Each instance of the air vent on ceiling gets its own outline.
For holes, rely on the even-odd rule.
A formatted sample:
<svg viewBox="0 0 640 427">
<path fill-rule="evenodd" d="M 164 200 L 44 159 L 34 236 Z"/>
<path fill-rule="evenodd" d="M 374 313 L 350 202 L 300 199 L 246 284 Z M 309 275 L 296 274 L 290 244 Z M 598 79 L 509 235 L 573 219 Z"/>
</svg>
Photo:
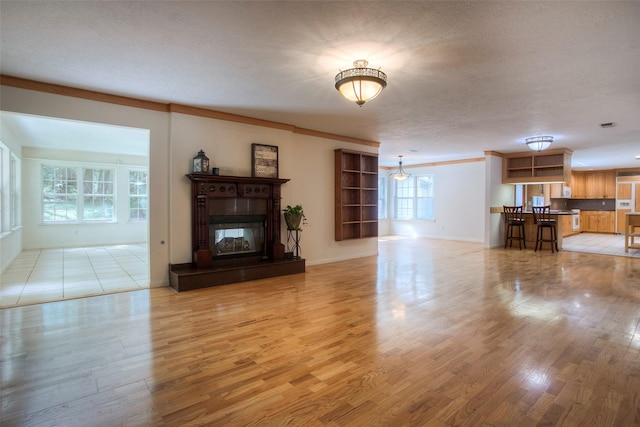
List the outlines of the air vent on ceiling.
<svg viewBox="0 0 640 427">
<path fill-rule="evenodd" d="M 602 123 L 599 125 L 603 128 L 610 128 L 615 126 L 615 123 L 611 122 L 607 122 L 609 123 Z"/>
</svg>

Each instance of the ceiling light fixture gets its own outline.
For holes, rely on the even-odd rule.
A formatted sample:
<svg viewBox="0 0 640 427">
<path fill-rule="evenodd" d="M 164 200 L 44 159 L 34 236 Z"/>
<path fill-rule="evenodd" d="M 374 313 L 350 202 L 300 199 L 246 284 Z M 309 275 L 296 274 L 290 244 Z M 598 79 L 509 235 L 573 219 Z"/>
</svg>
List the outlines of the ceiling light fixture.
<svg viewBox="0 0 640 427">
<path fill-rule="evenodd" d="M 553 140 L 553 136 L 537 136 L 535 137 L 530 137 L 525 139 L 527 146 L 531 149 L 535 151 L 540 151 L 544 150 L 549 147 Z"/>
<path fill-rule="evenodd" d="M 368 68 L 368 60 L 357 60 L 353 62 L 354 68 L 342 71 L 335 76 L 335 87 L 341 94 L 345 98 L 361 106 L 366 102 L 378 96 L 387 84 L 387 77 L 385 73 L 379 70 Z"/>
<path fill-rule="evenodd" d="M 391 177 L 399 181 L 400 181 L 404 180 L 410 176 L 410 174 L 405 171 L 402 166 L 402 155 L 399 156 L 399 165 L 398 169 L 394 172 L 390 174 Z"/>
</svg>

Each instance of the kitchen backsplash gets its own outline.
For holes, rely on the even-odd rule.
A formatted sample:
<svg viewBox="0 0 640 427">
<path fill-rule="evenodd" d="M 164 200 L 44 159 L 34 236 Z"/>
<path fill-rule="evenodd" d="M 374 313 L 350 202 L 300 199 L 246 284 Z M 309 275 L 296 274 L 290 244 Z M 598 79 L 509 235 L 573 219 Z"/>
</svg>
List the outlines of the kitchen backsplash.
<svg viewBox="0 0 640 427">
<path fill-rule="evenodd" d="M 550 200 L 551 204 L 551 209 L 558 210 L 563 210 L 578 209 L 586 211 L 615 211 L 616 201 L 615 199 L 575 199 L 553 198 Z"/>
</svg>

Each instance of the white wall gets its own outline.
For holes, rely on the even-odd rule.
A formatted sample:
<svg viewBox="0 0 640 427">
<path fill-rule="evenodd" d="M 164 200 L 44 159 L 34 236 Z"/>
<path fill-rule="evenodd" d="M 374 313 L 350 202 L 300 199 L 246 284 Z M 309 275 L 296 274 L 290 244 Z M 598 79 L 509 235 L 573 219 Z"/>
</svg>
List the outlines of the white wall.
<svg viewBox="0 0 640 427">
<path fill-rule="evenodd" d="M 377 148 L 297 134 L 290 131 L 252 126 L 226 121 L 175 113 L 171 117 L 171 208 L 171 262 L 177 264 L 191 261 L 190 194 L 190 181 L 185 175 L 190 172 L 191 160 L 200 149 L 204 150 L 213 167 L 220 167 L 220 175 L 251 176 L 251 143 L 258 143 L 278 146 L 279 160 L 279 177 L 291 180 L 282 186 L 282 206 L 302 204 L 308 224 L 303 227 L 301 241 L 301 256 L 311 265 L 377 254 L 377 239 L 363 239 L 354 241 L 336 242 L 334 238 L 334 149 L 343 148 L 376 153 Z M 283 223 L 281 234 L 282 242 L 286 244 L 286 228 Z"/>
<path fill-rule="evenodd" d="M 99 153 L 92 153 L 64 150 L 46 150 L 23 147 L 23 245 L 23 249 L 52 248 L 141 243 L 148 240 L 147 231 L 148 225 L 146 221 L 128 221 L 128 178 L 129 170 L 147 166 L 146 158 Z M 116 221 L 112 223 L 46 224 L 42 220 L 42 196 L 41 169 L 43 164 L 52 165 L 75 166 L 79 163 L 83 166 L 115 169 L 116 195 Z"/>
<path fill-rule="evenodd" d="M 22 248 L 22 228 L 20 224 L 18 227 L 11 228 L 9 215 L 4 211 L 2 217 L 3 223 L 0 232 L 0 272 L 4 271 L 19 254 Z M 9 162 L 9 155 L 13 154 L 21 161 L 20 143 L 18 139 L 7 126 L 2 125 L 0 128 L 0 141 L 6 148 L 5 153 L 8 157 L 3 159 L 4 164 L 2 168 L 3 182 L 9 182 L 10 177 Z M 10 206 L 10 194 L 3 194 L 2 207 Z M 23 183 L 19 182 L 17 186 L 20 190 Z"/>
<path fill-rule="evenodd" d="M 504 244 L 504 229 L 501 213 L 490 213 L 490 207 L 495 207 L 499 208 L 505 205 L 513 205 L 514 201 L 514 186 L 510 184 L 502 184 L 502 158 L 490 154 L 485 157 L 486 171 L 486 179 L 485 184 L 487 189 L 485 203 L 487 215 L 485 223 L 485 246 L 491 248 L 502 247 Z"/>
<path fill-rule="evenodd" d="M 484 242 L 485 204 L 485 161 L 471 161 L 460 163 L 446 164 L 428 167 L 412 168 L 405 168 L 414 176 L 434 174 L 435 199 L 435 221 L 391 220 L 391 234 L 473 242 Z"/>
</svg>

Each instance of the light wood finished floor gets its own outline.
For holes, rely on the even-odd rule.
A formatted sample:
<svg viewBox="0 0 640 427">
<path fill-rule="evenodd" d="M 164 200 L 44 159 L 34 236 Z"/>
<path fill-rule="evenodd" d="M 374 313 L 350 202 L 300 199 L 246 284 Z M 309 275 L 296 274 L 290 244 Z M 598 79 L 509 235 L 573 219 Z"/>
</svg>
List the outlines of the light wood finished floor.
<svg viewBox="0 0 640 427">
<path fill-rule="evenodd" d="M 308 273 L 180 293 L 167 288 L 144 290 L 0 310 L 2 345 L 0 362 L 2 383 L 1 426 L 12 426 L 457 426 L 524 426 L 547 425 L 582 426 L 640 426 L 640 259 L 564 251 L 557 253 L 482 248 L 480 244 L 414 239 L 381 240 L 379 256 L 306 268 Z"/>
</svg>

